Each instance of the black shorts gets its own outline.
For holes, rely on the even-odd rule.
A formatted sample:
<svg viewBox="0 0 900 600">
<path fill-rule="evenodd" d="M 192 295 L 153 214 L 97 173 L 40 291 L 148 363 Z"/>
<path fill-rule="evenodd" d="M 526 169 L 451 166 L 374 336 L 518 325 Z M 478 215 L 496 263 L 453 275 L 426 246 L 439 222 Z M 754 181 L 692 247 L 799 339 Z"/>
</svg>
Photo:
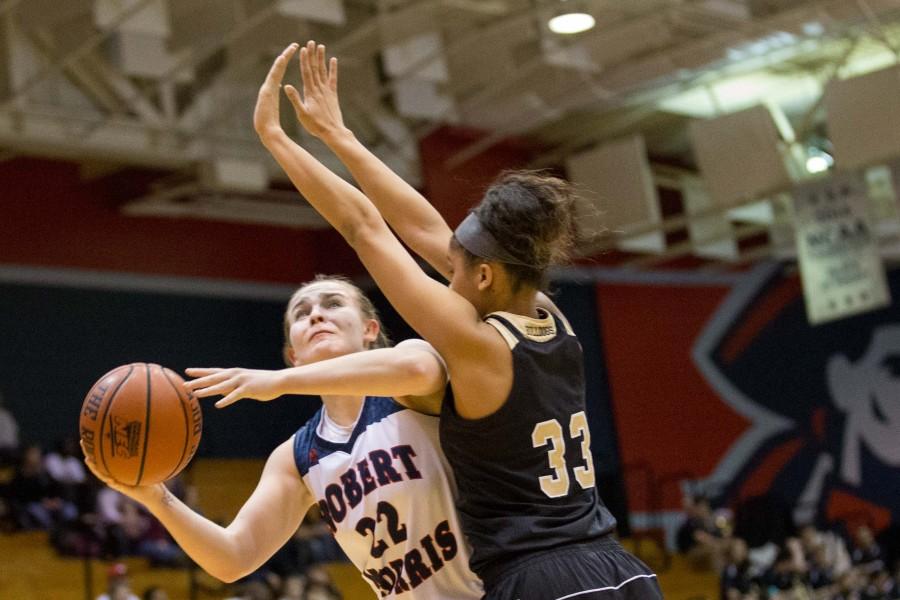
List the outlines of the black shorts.
<svg viewBox="0 0 900 600">
<path fill-rule="evenodd" d="M 663 598 L 656 576 L 642 561 L 622 548 L 614 539 L 608 537 L 592 542 L 570 545 L 522 558 L 491 569 L 484 574 L 485 600 L 654 600 Z"/>
</svg>

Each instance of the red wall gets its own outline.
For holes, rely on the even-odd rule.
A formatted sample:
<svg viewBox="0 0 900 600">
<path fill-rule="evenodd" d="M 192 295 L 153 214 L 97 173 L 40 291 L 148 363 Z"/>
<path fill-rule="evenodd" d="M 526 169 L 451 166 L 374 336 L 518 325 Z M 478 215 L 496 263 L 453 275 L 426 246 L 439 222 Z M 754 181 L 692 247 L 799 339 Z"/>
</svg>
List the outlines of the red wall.
<svg viewBox="0 0 900 600">
<path fill-rule="evenodd" d="M 74 163 L 19 157 L 0 164 L 0 264 L 79 268 L 114 271 L 286 283 L 302 282 L 318 272 L 363 275 L 363 268 L 348 245 L 332 230 L 315 231 L 176 218 L 127 217 L 118 212 L 119 205 L 144 195 L 153 181 L 167 174 L 130 168 L 86 183 Z M 478 138 L 475 133 L 443 129 L 422 140 L 421 147 L 426 193 L 454 227 L 479 198 L 482 190 L 501 170 L 523 165 L 531 155 L 525 145 L 505 142 L 452 171 L 445 170 L 444 160 Z"/>
<path fill-rule="evenodd" d="M 650 464 L 661 478 L 688 472 L 693 479 L 708 475 L 721 457 L 748 424 L 746 420 L 726 406 L 697 370 L 691 358 L 692 344 L 729 290 L 725 287 L 697 287 L 654 285 L 600 284 L 598 288 L 598 309 L 601 314 L 602 334 L 622 460 L 624 466 Z M 676 508 L 681 496 L 673 490 L 665 490 L 669 508 Z M 710 415 L 715 415 L 716 427 L 710 427 Z"/>
<path fill-rule="evenodd" d="M 420 155 L 423 166 L 424 194 L 443 215 L 451 227 L 455 227 L 480 199 L 484 190 L 499 173 L 506 169 L 523 168 L 535 156 L 535 145 L 510 139 L 493 146 L 481 154 L 450 170 L 446 162 L 460 151 L 479 140 L 484 135 L 479 132 L 457 128 L 443 127 L 420 141 Z"/>
<path fill-rule="evenodd" d="M 118 206 L 145 193 L 149 182 L 160 174 L 131 170 L 88 182 L 82 182 L 77 165 L 37 159 L 16 159 L 0 164 L 0 187 L 2 191 L 2 215 L 0 219 L 0 263 L 36 266 L 71 267 L 114 271 L 274 282 L 295 282 L 307 279 L 318 270 L 358 273 L 361 268 L 349 248 L 330 231 L 318 232 L 266 226 L 244 225 L 189 219 L 129 217 L 118 212 Z"/>
</svg>

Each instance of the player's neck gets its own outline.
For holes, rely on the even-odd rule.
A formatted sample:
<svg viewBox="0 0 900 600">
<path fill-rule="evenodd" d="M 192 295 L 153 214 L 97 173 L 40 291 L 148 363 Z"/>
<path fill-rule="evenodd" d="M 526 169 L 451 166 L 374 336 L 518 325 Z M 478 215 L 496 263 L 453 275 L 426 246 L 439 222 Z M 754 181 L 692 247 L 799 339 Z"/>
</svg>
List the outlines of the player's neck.
<svg viewBox="0 0 900 600">
<path fill-rule="evenodd" d="M 330 419 L 340 426 L 349 426 L 354 424 L 357 420 L 365 398 L 360 396 L 322 396 L 322 400 L 326 411 Z"/>
<path fill-rule="evenodd" d="M 515 293 L 509 293 L 497 298 L 487 306 L 486 314 L 499 311 L 535 318 L 539 316 L 536 306 L 536 292 L 532 289 L 518 291 Z"/>
</svg>

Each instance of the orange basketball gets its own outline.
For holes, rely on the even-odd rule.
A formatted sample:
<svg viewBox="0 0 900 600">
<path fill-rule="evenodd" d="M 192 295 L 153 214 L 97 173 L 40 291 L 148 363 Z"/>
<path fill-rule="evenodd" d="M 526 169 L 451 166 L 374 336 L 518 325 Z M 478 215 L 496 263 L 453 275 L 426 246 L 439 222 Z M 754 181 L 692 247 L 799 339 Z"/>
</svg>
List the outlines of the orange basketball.
<svg viewBox="0 0 900 600">
<path fill-rule="evenodd" d="M 180 472 L 192 458 L 198 446 L 202 430 L 202 415 L 197 399 L 183 387 L 184 381 L 178 374 L 157 364 L 135 363 L 114 368 L 96 382 L 85 398 L 80 417 L 80 434 L 86 454 L 92 458 L 99 471 L 125 485 L 148 485 L 168 480 Z"/>
</svg>

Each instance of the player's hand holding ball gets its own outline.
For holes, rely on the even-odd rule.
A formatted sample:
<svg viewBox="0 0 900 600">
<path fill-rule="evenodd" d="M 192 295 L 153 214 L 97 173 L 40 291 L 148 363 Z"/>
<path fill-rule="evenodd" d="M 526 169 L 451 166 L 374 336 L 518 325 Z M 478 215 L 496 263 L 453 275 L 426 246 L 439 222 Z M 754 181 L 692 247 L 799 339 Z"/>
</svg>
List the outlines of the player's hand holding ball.
<svg viewBox="0 0 900 600">
<path fill-rule="evenodd" d="M 173 371 L 156 364 L 134 363 L 115 368 L 100 378 L 89 391 L 84 401 L 80 417 L 81 444 L 89 469 L 101 480 L 112 488 L 136 499 L 161 487 L 161 483 L 175 476 L 188 464 L 198 447 L 202 431 L 202 415 L 198 401 L 185 386 L 183 379 Z"/>
</svg>

